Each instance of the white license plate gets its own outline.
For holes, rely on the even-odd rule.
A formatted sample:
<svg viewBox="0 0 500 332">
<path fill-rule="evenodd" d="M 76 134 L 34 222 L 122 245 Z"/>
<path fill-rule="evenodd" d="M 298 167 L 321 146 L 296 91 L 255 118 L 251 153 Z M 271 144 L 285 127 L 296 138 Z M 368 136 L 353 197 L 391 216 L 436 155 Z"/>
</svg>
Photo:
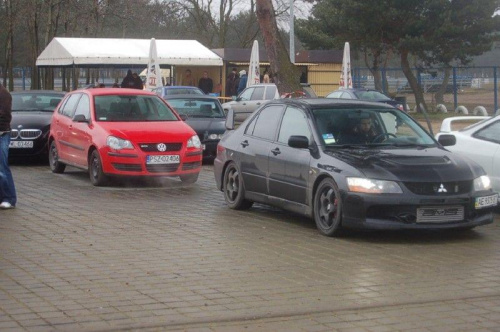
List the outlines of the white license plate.
<svg viewBox="0 0 500 332">
<path fill-rule="evenodd" d="M 475 200 L 475 208 L 478 209 L 479 209 L 492 206 L 496 206 L 498 203 L 498 194 L 496 194 L 494 195 L 482 197 L 477 197 Z"/>
<path fill-rule="evenodd" d="M 180 161 L 180 156 L 178 155 L 148 155 L 146 161 L 147 164 L 168 164 L 179 163 Z"/>
<path fill-rule="evenodd" d="M 33 141 L 10 141 L 9 148 L 33 148 Z"/>
</svg>

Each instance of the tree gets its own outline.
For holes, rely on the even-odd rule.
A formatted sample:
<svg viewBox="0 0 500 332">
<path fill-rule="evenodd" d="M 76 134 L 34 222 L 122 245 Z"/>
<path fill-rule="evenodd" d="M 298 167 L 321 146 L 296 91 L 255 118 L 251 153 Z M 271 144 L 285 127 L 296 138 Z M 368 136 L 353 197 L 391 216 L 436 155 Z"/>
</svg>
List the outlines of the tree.
<svg viewBox="0 0 500 332">
<path fill-rule="evenodd" d="M 424 0 L 412 1 L 390 0 L 373 1 L 355 0 L 346 1 L 338 0 L 319 0 L 313 11 L 313 17 L 305 22 L 299 22 L 305 31 L 326 31 L 319 37 L 336 41 L 342 38 L 352 38 L 351 42 L 359 49 L 373 50 L 372 55 L 375 59 L 378 50 L 385 52 L 391 51 L 398 54 L 403 71 L 414 93 L 417 106 L 427 109 L 421 88 L 413 71 L 410 59 L 415 57 L 424 64 L 449 64 L 453 61 L 463 62 L 471 56 L 479 54 L 490 48 L 495 32 L 499 30 L 499 18 L 492 16 L 498 5 L 498 0 Z M 334 7 L 329 11 L 330 15 L 324 14 L 328 7 Z M 302 34 L 306 39 L 308 34 Z"/>
<path fill-rule="evenodd" d="M 262 33 L 274 80 L 280 94 L 297 91 L 300 91 L 300 72 L 296 66 L 291 63 L 288 52 L 281 38 L 277 24 L 275 15 L 273 5 L 271 0 L 256 0 L 256 11 L 259 24 Z"/>
</svg>

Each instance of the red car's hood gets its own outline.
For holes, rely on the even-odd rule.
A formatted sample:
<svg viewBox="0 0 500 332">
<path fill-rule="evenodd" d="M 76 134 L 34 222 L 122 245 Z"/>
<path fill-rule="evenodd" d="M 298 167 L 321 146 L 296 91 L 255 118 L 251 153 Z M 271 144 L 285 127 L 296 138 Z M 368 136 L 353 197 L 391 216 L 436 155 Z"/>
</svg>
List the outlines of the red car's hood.
<svg viewBox="0 0 500 332">
<path fill-rule="evenodd" d="M 99 122 L 99 126 L 111 135 L 124 139 L 137 142 L 173 142 L 186 141 L 194 135 L 196 135 L 195 131 L 185 123 L 182 121 L 162 121 L 160 122 Z"/>
</svg>

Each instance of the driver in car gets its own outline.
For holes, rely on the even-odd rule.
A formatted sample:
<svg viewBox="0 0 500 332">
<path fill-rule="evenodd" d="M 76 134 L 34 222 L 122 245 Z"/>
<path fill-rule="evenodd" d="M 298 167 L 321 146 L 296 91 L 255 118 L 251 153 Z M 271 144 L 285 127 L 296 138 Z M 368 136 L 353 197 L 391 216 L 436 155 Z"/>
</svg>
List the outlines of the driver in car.
<svg viewBox="0 0 500 332">
<path fill-rule="evenodd" d="M 377 133 L 373 126 L 371 118 L 367 117 L 362 117 L 359 121 L 354 127 L 351 132 L 346 135 L 343 139 L 344 143 L 355 144 L 365 144 L 372 143 L 376 136 L 377 138 Z"/>
</svg>

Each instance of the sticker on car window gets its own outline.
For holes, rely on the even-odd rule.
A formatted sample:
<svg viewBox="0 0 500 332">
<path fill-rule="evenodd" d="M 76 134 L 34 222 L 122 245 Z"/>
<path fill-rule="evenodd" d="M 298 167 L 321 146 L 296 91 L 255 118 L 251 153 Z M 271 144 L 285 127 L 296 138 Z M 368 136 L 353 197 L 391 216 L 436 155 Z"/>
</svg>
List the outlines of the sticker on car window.
<svg viewBox="0 0 500 332">
<path fill-rule="evenodd" d="M 329 133 L 325 134 L 322 135 L 322 136 L 325 143 L 326 144 L 331 144 L 336 143 L 336 141 L 333 134 Z"/>
</svg>

